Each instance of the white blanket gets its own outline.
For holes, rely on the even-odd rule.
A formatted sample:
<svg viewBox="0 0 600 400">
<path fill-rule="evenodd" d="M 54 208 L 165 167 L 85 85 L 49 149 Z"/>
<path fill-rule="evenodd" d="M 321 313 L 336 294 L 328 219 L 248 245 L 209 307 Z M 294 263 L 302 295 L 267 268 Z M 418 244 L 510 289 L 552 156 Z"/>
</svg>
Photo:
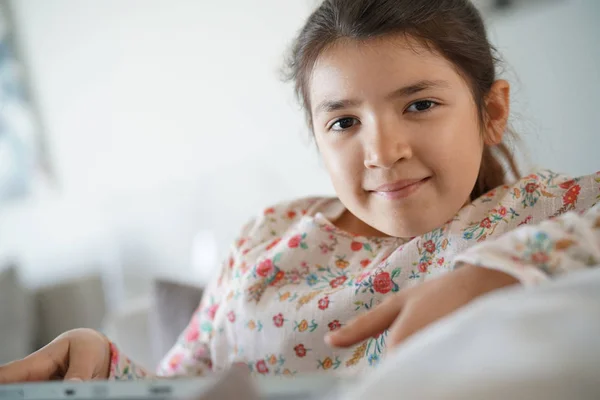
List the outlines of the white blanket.
<svg viewBox="0 0 600 400">
<path fill-rule="evenodd" d="M 390 355 L 381 366 L 340 398 L 349 400 L 362 399 L 458 399 L 463 400 L 478 399 L 600 399 L 600 268 L 594 268 L 587 271 L 579 272 L 533 288 L 518 288 L 503 290 L 484 297 L 411 338 Z"/>
</svg>

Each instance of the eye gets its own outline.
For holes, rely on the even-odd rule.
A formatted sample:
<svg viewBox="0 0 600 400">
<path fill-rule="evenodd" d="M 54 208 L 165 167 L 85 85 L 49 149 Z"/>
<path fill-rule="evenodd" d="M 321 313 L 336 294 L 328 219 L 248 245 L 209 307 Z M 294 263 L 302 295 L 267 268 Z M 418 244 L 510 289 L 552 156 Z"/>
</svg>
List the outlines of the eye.
<svg viewBox="0 0 600 400">
<path fill-rule="evenodd" d="M 414 113 L 421 113 L 429 110 L 433 108 L 439 104 L 431 100 L 420 100 L 411 104 L 406 110 L 406 111 Z"/>
<path fill-rule="evenodd" d="M 350 117 L 345 117 L 337 120 L 331 125 L 330 130 L 337 131 L 344 131 L 350 128 L 358 123 L 358 120 L 354 118 Z"/>
</svg>

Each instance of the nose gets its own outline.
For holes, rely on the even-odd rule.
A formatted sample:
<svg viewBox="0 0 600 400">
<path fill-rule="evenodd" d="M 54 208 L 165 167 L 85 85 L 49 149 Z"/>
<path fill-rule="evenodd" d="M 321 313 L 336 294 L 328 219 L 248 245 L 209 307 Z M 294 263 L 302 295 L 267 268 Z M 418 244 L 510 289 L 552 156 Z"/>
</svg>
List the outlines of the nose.
<svg viewBox="0 0 600 400">
<path fill-rule="evenodd" d="M 410 143 L 409 136 L 399 121 L 395 118 L 388 118 L 387 120 L 375 121 L 365 139 L 365 157 L 364 164 L 367 169 L 378 169 L 376 168 L 388 169 L 392 168 L 398 162 L 409 159 L 414 155 Z"/>
</svg>

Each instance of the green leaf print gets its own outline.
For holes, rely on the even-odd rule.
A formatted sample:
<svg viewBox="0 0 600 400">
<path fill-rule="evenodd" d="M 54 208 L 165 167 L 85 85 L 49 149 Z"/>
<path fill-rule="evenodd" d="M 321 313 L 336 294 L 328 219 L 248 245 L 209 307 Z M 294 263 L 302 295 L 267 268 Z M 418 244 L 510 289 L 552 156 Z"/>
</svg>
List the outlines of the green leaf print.
<svg viewBox="0 0 600 400">
<path fill-rule="evenodd" d="M 200 328 L 202 332 L 210 333 L 213 329 L 212 323 L 207 321 L 205 321 L 201 324 Z"/>
</svg>

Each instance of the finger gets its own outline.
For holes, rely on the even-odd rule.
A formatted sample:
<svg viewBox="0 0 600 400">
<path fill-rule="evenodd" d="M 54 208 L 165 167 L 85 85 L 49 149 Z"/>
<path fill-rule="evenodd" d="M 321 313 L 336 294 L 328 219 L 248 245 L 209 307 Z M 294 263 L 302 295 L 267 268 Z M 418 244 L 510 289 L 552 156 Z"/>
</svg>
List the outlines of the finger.
<svg viewBox="0 0 600 400">
<path fill-rule="evenodd" d="M 56 344 L 51 344 L 34 353 L 21 360 L 12 362 L 0 367 L 0 384 L 24 382 L 45 381 L 55 376 L 60 369 L 60 361 L 56 357 L 56 351 L 53 351 L 53 347 L 56 347 Z"/>
<path fill-rule="evenodd" d="M 451 301 L 437 307 L 433 304 L 427 304 L 430 302 L 425 302 L 409 303 L 405 305 L 400 316 L 396 319 L 390 328 L 386 341 L 386 345 L 391 348 L 399 345 L 409 337 L 452 312 L 465 303 L 461 301 Z"/>
<path fill-rule="evenodd" d="M 381 332 L 390 327 L 402 308 L 402 301 L 400 296 L 391 296 L 390 298 L 366 313 L 352 320 L 347 324 L 339 329 L 326 335 L 325 339 L 328 344 L 334 347 L 348 347 L 360 342 Z"/>
<path fill-rule="evenodd" d="M 92 349 L 86 346 L 78 346 L 71 345 L 69 351 L 69 365 L 63 380 L 76 381 L 89 381 L 94 377 L 96 365 L 95 354 Z"/>
<path fill-rule="evenodd" d="M 415 312 L 414 307 L 409 304 L 402 310 L 402 312 L 394 322 L 390 328 L 386 340 L 386 346 L 389 348 L 393 348 L 399 345 L 406 339 L 423 328 L 428 324 L 428 321 L 423 317 L 424 313 L 419 313 Z"/>
</svg>

